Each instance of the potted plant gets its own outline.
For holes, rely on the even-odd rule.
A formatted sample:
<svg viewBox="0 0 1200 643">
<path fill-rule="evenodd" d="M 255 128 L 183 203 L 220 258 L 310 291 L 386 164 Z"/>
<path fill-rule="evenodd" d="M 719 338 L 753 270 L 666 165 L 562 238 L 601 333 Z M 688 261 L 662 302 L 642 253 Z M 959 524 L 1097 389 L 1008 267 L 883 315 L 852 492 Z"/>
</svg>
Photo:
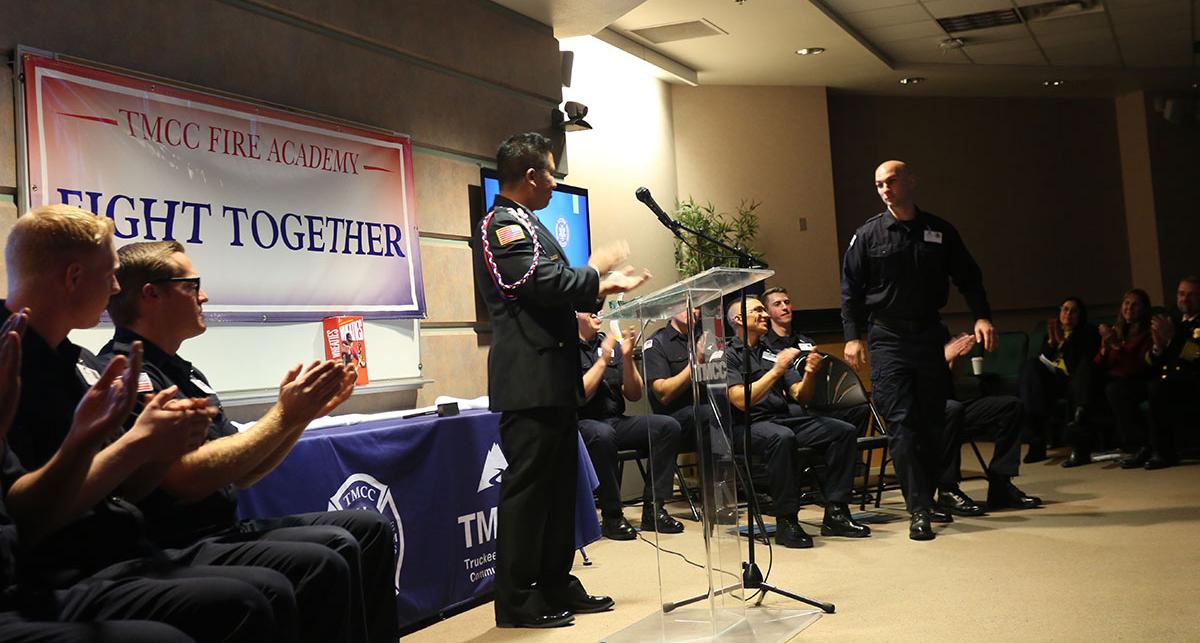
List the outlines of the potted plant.
<svg viewBox="0 0 1200 643">
<path fill-rule="evenodd" d="M 762 202 L 742 200 L 735 215 L 718 211 L 711 201 L 701 206 L 690 196 L 686 201 L 676 203 L 674 215 L 676 220 L 683 225 L 757 256 L 763 256 L 753 246 L 759 227 L 759 220 L 755 211 Z M 681 278 L 690 277 L 714 266 L 739 267 L 738 258 L 712 243 L 683 230 L 687 245 L 676 238 L 674 248 L 675 266 Z"/>
</svg>

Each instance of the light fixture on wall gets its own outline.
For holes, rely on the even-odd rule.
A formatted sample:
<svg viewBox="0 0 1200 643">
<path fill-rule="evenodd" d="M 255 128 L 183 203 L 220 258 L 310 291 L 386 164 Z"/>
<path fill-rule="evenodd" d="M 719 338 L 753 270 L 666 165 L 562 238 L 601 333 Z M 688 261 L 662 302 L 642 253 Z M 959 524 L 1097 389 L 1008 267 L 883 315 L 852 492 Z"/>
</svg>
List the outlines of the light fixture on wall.
<svg viewBox="0 0 1200 643">
<path fill-rule="evenodd" d="M 795 53 L 802 56 L 817 55 L 825 52 L 825 48 L 819 47 L 805 47 L 805 48 L 796 49 Z"/>
<path fill-rule="evenodd" d="M 925 81 L 926 79 L 923 77 L 906 77 L 899 80 L 898 82 L 903 85 L 915 85 Z"/>
<path fill-rule="evenodd" d="M 564 105 L 562 110 L 555 108 L 552 114 L 552 119 L 555 126 L 567 132 L 591 130 L 592 126 L 583 119 L 588 114 L 588 107 L 581 103 L 574 101 L 567 101 Z"/>
<path fill-rule="evenodd" d="M 1065 81 L 1060 79 L 1044 80 L 1041 84 L 1045 87 L 1061 87 L 1065 85 Z"/>
</svg>

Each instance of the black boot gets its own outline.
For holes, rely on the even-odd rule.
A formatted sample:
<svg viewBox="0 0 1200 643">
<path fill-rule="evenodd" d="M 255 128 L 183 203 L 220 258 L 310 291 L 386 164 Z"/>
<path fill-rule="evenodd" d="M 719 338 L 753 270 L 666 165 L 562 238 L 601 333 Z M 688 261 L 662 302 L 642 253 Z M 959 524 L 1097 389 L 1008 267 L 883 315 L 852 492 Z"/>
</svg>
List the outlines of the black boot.
<svg viewBox="0 0 1200 643">
<path fill-rule="evenodd" d="M 637 536 L 637 532 L 629 522 L 622 516 L 616 517 L 604 517 L 601 522 L 601 532 L 604 537 L 614 540 L 634 540 Z"/>
<path fill-rule="evenodd" d="M 871 532 L 869 527 L 853 520 L 851 513 L 846 503 L 829 503 L 826 507 L 821 530 L 821 536 L 837 536 L 853 538 L 861 538 L 869 536 Z"/>
<path fill-rule="evenodd" d="M 937 506 L 951 514 L 961 516 L 980 516 L 986 514 L 985 510 L 961 490 L 958 486 L 940 489 L 938 493 Z"/>
<path fill-rule="evenodd" d="M 1119 464 L 1122 469 L 1143 468 L 1153 453 L 1149 447 L 1142 447 L 1137 452 L 1130 456 L 1122 459 Z"/>
<path fill-rule="evenodd" d="M 809 548 L 813 547 L 813 542 L 810 536 L 804 532 L 795 516 L 776 516 L 776 524 L 775 543 L 784 547 L 791 548 Z"/>
<path fill-rule="evenodd" d="M 1021 509 L 1030 509 L 1039 507 L 1042 503 L 1040 498 L 1028 495 L 1013 484 L 1010 477 L 994 477 L 989 479 L 989 486 L 987 498 L 988 509 L 992 510 L 1004 508 Z"/>
<path fill-rule="evenodd" d="M 662 503 L 654 503 L 644 502 L 643 507 L 641 529 L 645 531 L 653 531 L 670 534 L 680 533 L 684 531 L 684 526 L 667 512 Z"/>
<path fill-rule="evenodd" d="M 920 541 L 931 540 L 935 538 L 935 534 L 932 529 L 930 522 L 928 510 L 918 510 L 911 515 L 910 526 L 910 539 Z"/>
</svg>

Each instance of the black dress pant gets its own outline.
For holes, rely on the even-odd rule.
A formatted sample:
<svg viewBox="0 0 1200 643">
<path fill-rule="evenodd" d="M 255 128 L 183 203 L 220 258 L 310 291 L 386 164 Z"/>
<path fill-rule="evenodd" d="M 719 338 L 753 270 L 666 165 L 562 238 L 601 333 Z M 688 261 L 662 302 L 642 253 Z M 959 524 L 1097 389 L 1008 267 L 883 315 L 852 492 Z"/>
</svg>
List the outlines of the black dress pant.
<svg viewBox="0 0 1200 643">
<path fill-rule="evenodd" d="M 547 407 L 502 412 L 500 422 L 501 448 L 509 465 L 502 477 L 498 515 L 497 562 L 494 580 L 496 617 L 499 622 L 543 615 L 552 608 L 546 597 L 578 584 L 570 574 L 574 556 L 574 522 L 578 450 L 578 436 L 576 408 Z"/>
<path fill-rule="evenodd" d="M 993 454 L 988 466 L 990 476 L 1008 478 L 1018 475 L 1020 459 L 1021 431 L 1024 409 L 1021 399 L 1013 396 L 986 396 L 965 403 L 947 399 L 945 407 L 944 449 L 942 459 L 943 465 L 938 482 L 939 489 L 953 489 L 961 480 L 961 454 L 964 433 L 969 429 L 984 430 L 995 437 Z"/>
<path fill-rule="evenodd" d="M 389 520 L 374 511 L 345 510 L 310 513 L 244 521 L 237 524 L 236 529 L 244 534 L 258 534 L 264 541 L 290 541 L 315 543 L 330 548 L 345 560 L 350 572 L 351 640 L 374 643 L 395 641 L 397 634 L 397 619 L 395 593 L 395 568 L 394 531 Z"/>
<path fill-rule="evenodd" d="M 149 621 L 135 620 L 68 623 L 28 620 L 16 612 L 0 612 L 0 640 L 10 643 L 194 643 L 195 639 L 164 623 Z"/>
<path fill-rule="evenodd" d="M 115 564 L 76 584 L 54 592 L 55 613 L 48 616 L 56 620 L 75 622 L 146 620 L 162 622 L 199 641 L 271 641 L 288 642 L 296 640 L 294 599 L 288 578 L 273 570 L 246 566 L 180 566 L 163 560 L 137 559 Z M 0 624 L 0 633 L 7 633 Z M 34 618 L 48 618 L 40 614 Z"/>
<path fill-rule="evenodd" d="M 231 566 L 275 570 L 287 578 L 294 595 L 294 614 L 291 625 L 295 632 L 295 640 L 315 643 L 353 641 L 353 619 L 351 613 L 351 578 L 349 566 L 343 558 L 327 546 L 313 542 L 259 540 L 258 534 L 248 534 L 205 539 L 186 549 L 168 552 L 176 561 L 189 566 L 200 565 L 219 570 Z"/>
<path fill-rule="evenodd" d="M 622 514 L 621 507 L 618 453 L 618 449 L 636 449 L 640 455 L 649 455 L 650 474 L 644 485 L 643 502 L 663 502 L 671 496 L 673 489 L 673 474 L 681 437 L 681 427 L 675 419 L 666 415 L 628 416 L 623 415 L 602 420 L 582 419 L 577 423 L 599 481 L 597 492 L 602 515 L 607 518 L 619 518 Z"/>
<path fill-rule="evenodd" d="M 1067 418 L 1073 418 L 1075 408 L 1087 402 L 1086 397 L 1077 400 L 1068 396 L 1068 391 L 1072 390 L 1068 375 L 1057 370 L 1052 372 L 1037 357 L 1023 362 L 1019 375 L 1018 386 L 1020 398 L 1025 410 L 1028 429 L 1027 441 L 1032 445 L 1046 445 L 1049 439 L 1047 423 L 1054 404 L 1059 399 L 1066 398 L 1068 402 Z"/>
<path fill-rule="evenodd" d="M 1163 378 L 1159 377 L 1149 381 L 1147 388 L 1147 395 L 1152 424 L 1149 434 L 1150 446 L 1159 454 L 1167 458 L 1176 457 L 1175 432 L 1190 423 L 1194 426 L 1196 422 L 1195 410 L 1200 399 L 1200 378 L 1193 374 L 1182 374 Z"/>
<path fill-rule="evenodd" d="M 820 479 L 822 492 L 829 502 L 845 503 L 849 501 L 853 483 L 853 468 L 856 455 L 856 429 L 848 423 L 831 418 L 806 415 L 774 418 L 752 422 L 750 426 L 751 453 L 761 458 L 765 463 L 775 516 L 791 517 L 799 510 L 799 474 L 795 451 L 799 447 L 823 448 L 826 469 Z M 735 424 L 735 447 L 740 448 L 744 439 L 744 427 Z"/>
<path fill-rule="evenodd" d="M 872 399 L 887 428 L 890 450 L 909 512 L 932 509 L 933 503 L 933 484 L 940 471 L 946 393 L 949 385 L 949 372 L 943 354 L 944 330 L 935 323 L 920 331 L 903 332 L 873 323 L 868 332 L 872 385 Z"/>
<path fill-rule="evenodd" d="M 858 429 L 851 423 L 834 418 L 811 415 L 794 415 L 777 421 L 792 429 L 795 435 L 796 446 L 813 448 L 821 450 L 824 458 L 824 471 L 820 477 L 822 493 L 827 501 L 835 503 L 847 503 L 851 500 L 855 463 L 857 459 L 857 441 Z"/>
<path fill-rule="evenodd" d="M 1105 396 L 1113 413 L 1123 449 L 1131 452 L 1148 445 L 1141 404 L 1147 400 L 1147 379 L 1139 377 L 1129 377 L 1127 378 L 1115 378 L 1108 381 L 1104 389 Z"/>
</svg>

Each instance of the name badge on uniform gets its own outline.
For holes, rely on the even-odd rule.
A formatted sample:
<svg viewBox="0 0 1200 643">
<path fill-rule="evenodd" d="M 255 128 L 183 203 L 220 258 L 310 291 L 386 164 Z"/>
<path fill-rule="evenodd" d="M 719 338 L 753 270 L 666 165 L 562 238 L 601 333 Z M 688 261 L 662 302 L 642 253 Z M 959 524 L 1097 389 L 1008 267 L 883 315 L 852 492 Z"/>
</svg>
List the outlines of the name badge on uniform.
<svg viewBox="0 0 1200 643">
<path fill-rule="evenodd" d="M 930 230 L 924 230 L 924 241 L 931 243 L 941 244 L 943 240 L 943 233 L 938 231 Z"/>
<path fill-rule="evenodd" d="M 797 344 L 796 348 L 803 352 L 811 352 L 815 348 L 814 344 L 803 342 Z"/>
<path fill-rule="evenodd" d="M 208 395 L 215 395 L 215 392 L 209 385 L 199 378 L 195 377 L 191 377 L 191 382 L 194 386 L 203 392 Z"/>
<path fill-rule="evenodd" d="M 774 352 L 764 351 L 762 354 L 762 359 L 769 361 L 773 363 L 777 361 L 777 356 Z"/>
<path fill-rule="evenodd" d="M 89 387 L 94 385 L 100 380 L 100 373 L 80 362 L 77 365 L 77 369 L 79 373 Z"/>
</svg>

